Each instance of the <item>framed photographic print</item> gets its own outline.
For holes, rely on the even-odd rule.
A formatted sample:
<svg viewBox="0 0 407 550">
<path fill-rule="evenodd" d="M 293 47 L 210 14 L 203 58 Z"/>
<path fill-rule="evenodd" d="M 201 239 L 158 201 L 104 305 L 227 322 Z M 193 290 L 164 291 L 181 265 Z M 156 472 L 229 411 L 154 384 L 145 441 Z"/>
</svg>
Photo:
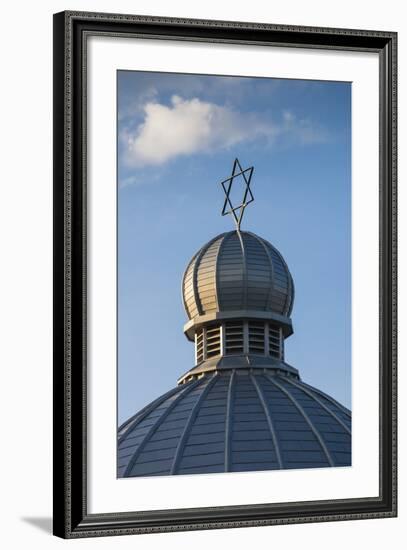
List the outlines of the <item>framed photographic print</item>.
<svg viewBox="0 0 407 550">
<path fill-rule="evenodd" d="M 67 538 L 396 516 L 396 33 L 76 12 L 65 12 L 54 17 L 54 534 Z"/>
</svg>

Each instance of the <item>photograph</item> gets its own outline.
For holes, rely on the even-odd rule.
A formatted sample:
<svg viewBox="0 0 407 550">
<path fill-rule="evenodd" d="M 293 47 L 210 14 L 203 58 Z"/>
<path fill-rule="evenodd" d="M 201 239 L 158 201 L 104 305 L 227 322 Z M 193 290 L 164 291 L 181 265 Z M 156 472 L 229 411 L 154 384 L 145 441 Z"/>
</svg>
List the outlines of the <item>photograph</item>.
<svg viewBox="0 0 407 550">
<path fill-rule="evenodd" d="M 54 14 L 53 110 L 54 302 L 53 345 L 53 534 L 63 538 L 92 537 L 271 526 L 397 517 L 397 32 L 356 27 L 320 26 L 219 20 L 118 13 L 63 11 Z"/>
<path fill-rule="evenodd" d="M 399 475 L 407 451 L 399 421 L 407 417 L 403 396 L 407 379 L 397 368 L 407 362 L 406 316 L 400 289 L 407 246 L 397 246 L 407 235 L 403 214 L 407 190 L 398 191 L 398 171 L 407 163 L 397 148 L 406 144 L 407 109 L 398 110 L 398 84 L 406 73 L 407 37 L 403 3 L 341 1 L 336 6 L 323 0 L 276 2 L 158 0 L 76 1 L 71 7 L 61 0 L 46 0 L 36 4 L 5 3 L 1 126 L 4 132 L 2 237 L 2 293 L 3 439 L 11 448 L 2 452 L 2 548 L 60 550 L 64 541 L 74 550 L 135 550 L 234 550 L 269 549 L 295 550 L 398 549 L 406 534 L 406 515 L 398 504 L 405 493 L 407 476 Z M 26 147 L 25 128 L 34 132 Z"/>
<path fill-rule="evenodd" d="M 352 170 L 352 82 L 126 70 L 117 70 L 117 478 L 247 472 L 290 469 L 345 468 L 352 467 L 352 278 Z"/>
</svg>

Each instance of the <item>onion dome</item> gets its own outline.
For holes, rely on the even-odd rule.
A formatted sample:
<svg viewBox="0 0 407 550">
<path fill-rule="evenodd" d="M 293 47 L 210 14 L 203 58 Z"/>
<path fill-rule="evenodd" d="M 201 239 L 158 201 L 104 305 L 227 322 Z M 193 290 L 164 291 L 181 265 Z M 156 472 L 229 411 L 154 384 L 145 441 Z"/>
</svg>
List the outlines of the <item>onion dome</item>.
<svg viewBox="0 0 407 550">
<path fill-rule="evenodd" d="M 294 294 L 293 281 L 287 265 L 279 251 L 267 241 L 253 233 L 245 231 L 231 231 L 217 236 L 201 248 L 190 261 L 183 277 L 183 294 L 185 310 L 189 319 L 212 312 L 227 312 L 241 310 L 272 312 L 288 317 L 292 310 Z"/>
<path fill-rule="evenodd" d="M 266 319 L 274 319 L 286 325 L 286 331 L 291 327 L 290 317 L 294 299 L 294 286 L 292 277 L 284 259 L 278 250 L 267 241 L 251 232 L 236 230 L 219 235 L 207 243 L 193 256 L 184 274 L 182 288 L 185 311 L 192 322 L 187 325 L 187 332 L 190 327 L 213 318 L 225 318 L 246 317 Z"/>
<path fill-rule="evenodd" d="M 351 418 L 350 411 L 322 392 L 292 377 L 264 372 L 232 369 L 220 372 L 215 371 L 174 388 L 129 419 L 119 430 L 118 451 L 118 477 L 285 469 L 339 466 L 349 466 L 351 462 Z"/>
</svg>

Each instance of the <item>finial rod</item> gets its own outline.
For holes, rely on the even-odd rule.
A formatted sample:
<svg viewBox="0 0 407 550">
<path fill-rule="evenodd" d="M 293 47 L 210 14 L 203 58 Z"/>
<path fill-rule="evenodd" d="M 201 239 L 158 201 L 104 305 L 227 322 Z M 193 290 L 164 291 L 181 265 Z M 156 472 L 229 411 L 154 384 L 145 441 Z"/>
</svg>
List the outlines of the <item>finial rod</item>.
<svg viewBox="0 0 407 550">
<path fill-rule="evenodd" d="M 240 227 L 246 206 L 255 200 L 250 187 L 251 180 L 254 169 L 253 166 L 244 170 L 242 168 L 238 159 L 236 158 L 234 162 L 231 176 L 221 182 L 225 195 L 225 199 L 222 211 L 222 216 L 232 214 L 235 221 L 237 231 L 240 231 Z M 232 201 L 230 196 L 234 182 L 236 185 L 235 178 L 243 178 L 245 187 L 242 202 L 237 206 L 233 206 Z"/>
</svg>

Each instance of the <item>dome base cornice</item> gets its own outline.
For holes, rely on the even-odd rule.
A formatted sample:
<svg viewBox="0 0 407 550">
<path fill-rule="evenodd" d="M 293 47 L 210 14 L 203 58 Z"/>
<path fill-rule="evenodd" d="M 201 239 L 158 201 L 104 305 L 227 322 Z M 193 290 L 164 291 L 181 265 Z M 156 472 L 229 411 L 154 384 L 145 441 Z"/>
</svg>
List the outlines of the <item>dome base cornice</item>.
<svg viewBox="0 0 407 550">
<path fill-rule="evenodd" d="M 211 358 L 204 361 L 184 374 L 177 380 L 177 384 L 183 384 L 212 371 L 239 370 L 256 370 L 260 369 L 266 372 L 275 372 L 284 375 L 290 376 L 295 379 L 300 380 L 298 370 L 283 361 L 269 357 L 265 357 L 253 354 L 246 354 L 244 355 L 228 356 Z"/>
<path fill-rule="evenodd" d="M 284 337 L 286 338 L 293 334 L 292 322 L 290 318 L 271 311 L 241 310 L 237 310 L 238 311 L 213 312 L 197 316 L 187 322 L 184 326 L 184 332 L 189 341 L 194 341 L 195 333 L 197 329 L 212 322 L 220 321 L 243 320 L 254 320 L 269 321 L 273 322 L 277 325 L 281 326 Z"/>
</svg>

